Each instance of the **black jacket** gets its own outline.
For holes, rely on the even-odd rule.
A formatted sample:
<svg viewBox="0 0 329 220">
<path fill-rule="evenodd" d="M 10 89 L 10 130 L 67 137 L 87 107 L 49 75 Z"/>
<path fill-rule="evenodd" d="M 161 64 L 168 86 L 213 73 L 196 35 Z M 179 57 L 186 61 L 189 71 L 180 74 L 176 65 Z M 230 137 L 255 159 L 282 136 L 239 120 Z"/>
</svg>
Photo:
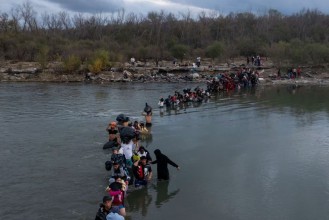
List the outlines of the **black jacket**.
<svg viewBox="0 0 329 220">
<path fill-rule="evenodd" d="M 106 217 L 109 213 L 110 212 L 105 210 L 103 205 L 101 204 L 99 209 L 98 210 L 97 214 L 96 215 L 95 220 L 106 220 Z"/>
<path fill-rule="evenodd" d="M 169 175 L 168 164 L 169 164 L 177 168 L 178 168 L 178 165 L 169 159 L 166 155 L 162 154 L 160 150 L 156 149 L 154 152 L 156 156 L 156 160 L 151 163 L 153 164 L 157 164 L 157 170 L 158 180 L 169 180 Z"/>
</svg>

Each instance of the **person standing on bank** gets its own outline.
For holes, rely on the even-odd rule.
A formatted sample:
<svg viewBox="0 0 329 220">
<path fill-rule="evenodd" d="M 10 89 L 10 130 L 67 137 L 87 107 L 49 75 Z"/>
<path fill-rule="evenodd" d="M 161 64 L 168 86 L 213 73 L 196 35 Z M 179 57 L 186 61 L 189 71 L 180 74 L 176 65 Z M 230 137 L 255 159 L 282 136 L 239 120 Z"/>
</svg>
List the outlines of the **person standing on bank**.
<svg viewBox="0 0 329 220">
<path fill-rule="evenodd" d="M 169 180 L 169 175 L 168 164 L 172 165 L 172 166 L 177 168 L 177 170 L 180 170 L 180 167 L 175 163 L 169 159 L 166 155 L 162 154 L 160 150 L 158 149 L 157 148 L 154 152 L 155 156 L 156 156 L 156 160 L 152 161 L 151 164 L 157 164 L 157 178 L 159 181 L 164 180 Z"/>
</svg>

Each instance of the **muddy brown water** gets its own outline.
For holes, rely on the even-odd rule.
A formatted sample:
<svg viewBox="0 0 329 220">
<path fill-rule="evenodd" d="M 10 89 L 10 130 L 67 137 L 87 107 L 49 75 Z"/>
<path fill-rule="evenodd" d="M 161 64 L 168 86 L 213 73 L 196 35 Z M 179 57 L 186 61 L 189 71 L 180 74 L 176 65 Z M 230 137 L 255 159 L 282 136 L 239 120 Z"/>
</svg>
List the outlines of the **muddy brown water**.
<svg viewBox="0 0 329 220">
<path fill-rule="evenodd" d="M 142 143 L 154 158 L 153 150 L 158 148 L 181 166 L 180 172 L 170 167 L 171 180 L 167 182 L 152 181 L 147 188 L 130 192 L 126 200 L 128 219 L 266 219 L 326 219 L 328 215 L 329 191 L 329 87 L 304 86 L 297 88 L 285 85 L 266 89 L 262 88 L 229 93 L 222 93 L 201 104 L 194 104 L 174 110 L 160 112 L 156 105 L 160 96 L 166 96 L 184 88 L 197 86 L 193 84 L 118 84 L 110 85 L 19 83 L 2 83 L 0 87 L 0 172 L 0 219 L 94 219 L 100 201 L 105 192 L 108 174 L 103 167 L 110 154 L 101 148 L 107 137 L 105 130 L 108 122 L 114 119 L 120 113 L 125 113 L 135 120 L 143 120 L 141 113 L 146 101 L 154 108 L 152 135 L 143 139 Z"/>
</svg>

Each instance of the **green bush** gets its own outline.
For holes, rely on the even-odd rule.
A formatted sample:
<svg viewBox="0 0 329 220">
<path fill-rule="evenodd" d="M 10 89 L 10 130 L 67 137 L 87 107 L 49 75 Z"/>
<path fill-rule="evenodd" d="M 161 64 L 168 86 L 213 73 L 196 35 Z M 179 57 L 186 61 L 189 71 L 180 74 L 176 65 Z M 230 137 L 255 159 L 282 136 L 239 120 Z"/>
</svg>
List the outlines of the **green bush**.
<svg viewBox="0 0 329 220">
<path fill-rule="evenodd" d="M 223 53 L 223 44 L 220 42 L 214 42 L 214 43 L 207 47 L 206 52 L 206 56 L 212 59 L 213 61 L 215 58 L 219 58 Z"/>
<path fill-rule="evenodd" d="M 178 44 L 177 44 L 173 46 L 170 50 L 172 56 L 182 61 L 187 54 L 187 53 L 189 49 L 186 45 Z"/>
<path fill-rule="evenodd" d="M 41 66 L 41 68 L 46 68 L 48 62 L 48 58 L 49 50 L 48 46 L 44 45 L 43 45 L 39 47 L 37 55 L 37 61 Z"/>
<path fill-rule="evenodd" d="M 93 73 L 98 73 L 100 72 L 110 65 L 109 58 L 109 52 L 104 50 L 99 50 L 98 52 L 97 50 L 93 57 L 88 66 L 89 71 Z"/>
<path fill-rule="evenodd" d="M 276 65 L 281 66 L 285 66 L 284 62 L 288 59 L 289 59 L 289 52 L 290 44 L 286 42 L 280 41 L 280 42 L 272 44 L 272 45 L 269 49 L 268 53 L 271 58 Z"/>
<path fill-rule="evenodd" d="M 329 62 L 329 49 L 328 45 L 316 43 L 312 43 L 307 45 L 306 48 L 307 53 L 308 53 L 311 60 L 314 64 L 318 64 L 322 63 Z"/>
<path fill-rule="evenodd" d="M 81 62 L 80 58 L 74 55 L 72 55 L 68 56 L 66 59 L 65 58 L 63 63 L 64 65 L 64 70 L 69 73 L 72 73 L 78 70 L 79 70 L 81 63 Z"/>
</svg>

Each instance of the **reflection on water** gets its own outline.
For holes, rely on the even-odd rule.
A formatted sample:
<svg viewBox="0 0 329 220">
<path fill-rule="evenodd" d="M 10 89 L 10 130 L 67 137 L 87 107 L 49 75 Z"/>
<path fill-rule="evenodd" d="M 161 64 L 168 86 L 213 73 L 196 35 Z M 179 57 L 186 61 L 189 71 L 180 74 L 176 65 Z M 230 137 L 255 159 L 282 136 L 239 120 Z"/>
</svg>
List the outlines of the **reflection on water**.
<svg viewBox="0 0 329 220">
<path fill-rule="evenodd" d="M 0 219 L 22 219 L 17 214 L 17 198 L 23 199 L 25 205 L 19 208 L 25 219 L 93 219 L 108 182 L 108 173 L 104 168 L 104 162 L 110 157 L 109 152 L 101 150 L 107 139 L 106 126 L 121 113 L 125 113 L 134 120 L 143 121 L 142 111 L 146 101 L 154 108 L 153 123 L 150 134 L 141 136 L 141 142 L 154 157 L 153 152 L 157 147 L 163 151 L 183 169 L 179 172 L 171 172 L 171 182 L 153 182 L 146 188 L 130 192 L 126 200 L 128 219 L 175 219 L 182 216 L 191 220 L 203 218 L 216 219 L 327 219 L 329 202 L 329 159 L 329 88 L 308 86 L 287 86 L 268 88 L 244 89 L 227 93 L 218 93 L 206 102 L 200 103 L 186 103 L 175 109 L 157 109 L 157 102 L 161 96 L 165 97 L 174 91 L 188 86 L 184 84 L 117 84 L 113 85 L 55 84 L 0 84 L 0 174 L 1 199 Z M 200 164 L 205 164 L 209 169 L 204 169 Z"/>
<path fill-rule="evenodd" d="M 149 193 L 149 191 L 147 187 L 145 187 L 143 188 L 134 190 L 129 193 L 126 200 L 127 208 L 128 211 L 132 213 L 139 213 L 143 216 L 146 216 L 147 214 L 148 208 L 152 201 L 152 197 Z"/>
<path fill-rule="evenodd" d="M 140 141 L 143 146 L 147 148 L 151 145 L 153 139 L 152 128 L 153 127 L 147 127 L 148 131 L 148 133 L 141 133 L 140 136 Z"/>
<path fill-rule="evenodd" d="M 167 203 L 171 199 L 179 192 L 179 189 L 176 190 L 172 192 L 169 192 L 168 188 L 169 186 L 169 181 L 159 181 L 158 180 L 157 185 L 153 185 L 153 186 L 156 191 L 156 199 L 155 203 L 157 208 L 160 208 L 163 204 Z"/>
<path fill-rule="evenodd" d="M 169 181 L 158 181 L 154 183 L 151 183 L 146 187 L 130 191 L 127 196 L 125 201 L 127 211 L 128 209 L 130 213 L 135 213 L 135 216 L 128 216 L 128 219 L 132 219 L 136 218 L 136 214 L 140 214 L 142 217 L 146 217 L 148 213 L 148 209 L 149 209 L 151 205 L 155 205 L 156 208 L 161 208 L 164 204 L 168 203 L 172 199 L 178 194 L 180 190 L 178 189 L 169 192 Z M 153 200 L 155 196 L 155 201 Z"/>
</svg>

